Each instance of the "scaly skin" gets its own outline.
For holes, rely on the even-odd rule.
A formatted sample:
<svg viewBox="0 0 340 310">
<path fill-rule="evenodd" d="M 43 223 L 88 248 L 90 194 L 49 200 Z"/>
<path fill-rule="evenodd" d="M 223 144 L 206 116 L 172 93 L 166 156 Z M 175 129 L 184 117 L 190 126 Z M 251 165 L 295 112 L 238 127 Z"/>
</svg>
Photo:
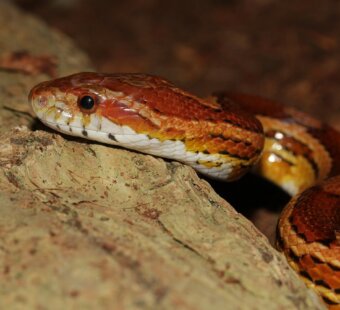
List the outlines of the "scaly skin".
<svg viewBox="0 0 340 310">
<path fill-rule="evenodd" d="M 340 185 L 340 176 L 331 178 L 317 186 L 309 188 L 301 194 L 294 197 L 286 207 L 282 213 L 278 225 L 278 232 L 280 237 L 277 242 L 279 248 L 283 251 L 286 256 L 288 261 L 295 271 L 298 272 L 306 284 L 319 292 L 330 309 L 339 309 L 340 291 L 340 237 L 339 233 L 340 213 Z M 318 217 L 319 221 L 314 220 Z"/>
<path fill-rule="evenodd" d="M 339 242 L 340 222 L 340 175 L 314 187 L 310 186 L 319 183 L 327 177 L 340 174 L 340 133 L 303 113 L 263 98 L 243 94 L 220 92 L 204 100 L 182 90 L 162 78 L 143 74 L 112 74 L 80 73 L 74 75 L 42 83 L 33 88 L 30 94 L 30 100 L 37 115 L 46 125 L 65 133 L 129 148 L 156 155 L 181 161 L 192 166 L 198 171 L 211 177 L 229 181 L 241 176 L 257 163 L 255 169 L 258 173 L 280 186 L 292 195 L 300 194 L 294 197 L 282 213 L 278 226 L 278 245 L 285 254 L 292 267 L 296 270 L 309 286 L 314 288 L 331 308 L 340 307 L 340 246 Z M 95 104 L 89 108 L 82 106 L 81 99 L 85 96 L 91 96 Z"/>
</svg>

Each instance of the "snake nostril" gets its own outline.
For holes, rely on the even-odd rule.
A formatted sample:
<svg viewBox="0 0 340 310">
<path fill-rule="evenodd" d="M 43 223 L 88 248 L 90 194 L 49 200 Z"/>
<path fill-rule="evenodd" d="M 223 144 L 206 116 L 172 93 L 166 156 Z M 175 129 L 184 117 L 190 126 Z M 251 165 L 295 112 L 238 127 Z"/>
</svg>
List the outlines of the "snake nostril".
<svg viewBox="0 0 340 310">
<path fill-rule="evenodd" d="M 38 118 L 43 118 L 43 114 L 48 110 L 49 105 L 49 101 L 48 96 L 34 92 L 32 90 L 29 96 L 29 100 L 33 109 L 33 111 L 37 114 Z"/>
<path fill-rule="evenodd" d="M 48 98 L 45 96 L 39 95 L 41 96 L 38 96 L 35 100 L 36 106 L 39 108 L 43 108 L 47 106 L 48 104 Z"/>
</svg>

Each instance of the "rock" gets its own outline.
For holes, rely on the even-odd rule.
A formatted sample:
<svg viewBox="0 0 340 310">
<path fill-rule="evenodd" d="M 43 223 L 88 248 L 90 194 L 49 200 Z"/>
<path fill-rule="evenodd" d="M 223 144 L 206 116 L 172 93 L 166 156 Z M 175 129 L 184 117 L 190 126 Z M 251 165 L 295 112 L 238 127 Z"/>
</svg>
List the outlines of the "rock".
<svg viewBox="0 0 340 310">
<path fill-rule="evenodd" d="M 1 293 L 0 303 L 1 307 L 23 303 L 29 308 L 49 305 L 51 309 L 59 309 L 68 305 L 72 308 L 121 309 L 225 309 L 226 305 L 232 309 L 321 309 L 316 298 L 304 285 L 287 265 L 284 258 L 270 246 L 266 238 L 249 222 L 214 192 L 207 182 L 200 179 L 192 169 L 184 165 L 129 151 L 106 146 L 66 140 L 57 134 L 52 134 L 41 131 L 32 132 L 24 128 L 17 128 L 1 136 L 0 167 L 0 216 L 2 260 Z"/>
<path fill-rule="evenodd" d="M 130 151 L 66 137 L 50 132 L 41 125 L 42 130 L 32 131 L 36 124 L 28 109 L 25 98 L 30 87 L 41 80 L 49 78 L 46 73 L 25 72 L 17 68 L 12 72 L 0 72 L 1 123 L 0 152 L 0 309 L 7 309 L 250 309 L 324 309 L 318 297 L 303 284 L 289 267 L 282 255 L 272 248 L 266 238 L 247 220 L 239 214 L 190 168 L 181 164 Z M 9 25 L 12 34 L 4 42 L 5 30 L 0 31 L 2 49 L 7 53 L 19 49 L 29 51 L 28 55 L 38 55 L 45 47 L 46 55 L 58 56 L 55 67 L 56 74 L 61 75 L 90 68 L 86 57 L 73 46 L 71 42 L 34 19 L 19 12 L 9 5 L 1 3 L 0 8 L 0 21 Z M 21 124 L 28 126 L 12 127 Z"/>
</svg>

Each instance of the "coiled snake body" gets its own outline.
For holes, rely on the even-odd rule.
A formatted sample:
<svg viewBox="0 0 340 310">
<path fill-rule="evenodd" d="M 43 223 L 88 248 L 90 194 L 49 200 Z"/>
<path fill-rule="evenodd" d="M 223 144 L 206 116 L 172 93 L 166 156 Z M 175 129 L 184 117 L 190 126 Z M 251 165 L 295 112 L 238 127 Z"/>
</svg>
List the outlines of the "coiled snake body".
<svg viewBox="0 0 340 310">
<path fill-rule="evenodd" d="M 177 160 L 189 165 L 207 176 L 228 181 L 239 178 L 252 167 L 260 174 L 278 185 L 294 197 L 282 213 L 278 226 L 278 245 L 285 254 L 290 264 L 310 286 L 316 289 L 330 307 L 338 307 L 340 303 L 340 175 L 340 138 L 340 134 L 330 127 L 298 111 L 259 97 L 235 93 L 219 92 L 206 99 L 199 98 L 176 87 L 162 78 L 143 74 L 115 74 L 79 73 L 70 76 L 42 83 L 33 88 L 30 94 L 30 100 L 37 116 L 44 124 L 61 132 Z M 324 181 L 329 176 L 335 176 Z"/>
</svg>

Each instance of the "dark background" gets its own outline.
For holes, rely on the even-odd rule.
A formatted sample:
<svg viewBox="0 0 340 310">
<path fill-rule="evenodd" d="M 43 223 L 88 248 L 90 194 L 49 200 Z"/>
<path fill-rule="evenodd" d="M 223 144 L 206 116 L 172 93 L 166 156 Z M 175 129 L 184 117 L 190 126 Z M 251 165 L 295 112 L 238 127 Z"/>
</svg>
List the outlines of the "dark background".
<svg viewBox="0 0 340 310">
<path fill-rule="evenodd" d="M 89 54 L 98 71 L 109 72 L 148 72 L 166 77 L 181 87 L 203 96 L 214 90 L 228 89 L 239 90 L 269 97 L 298 107 L 331 124 L 340 129 L 339 87 L 340 79 L 340 0 L 309 0 L 291 1 L 269 0 L 220 0 L 208 1 L 204 0 L 186 1 L 126 0 L 122 1 L 104 0 L 15 0 L 21 8 L 37 15 L 50 25 L 69 35 L 84 50 Z M 272 202 L 278 198 L 287 199 L 270 186 L 265 186 L 263 191 L 254 190 L 252 194 L 244 190 L 244 186 L 257 187 L 262 181 L 249 177 L 244 180 L 228 187 L 227 191 L 218 191 L 236 206 L 245 200 L 244 207 L 258 203 L 261 207 L 254 217 L 261 217 L 261 229 L 265 231 L 267 226 L 271 226 L 269 236 L 273 233 L 273 223 Z M 236 192 L 236 197 L 230 197 L 228 192 Z M 268 197 L 267 201 L 260 201 L 264 196 Z"/>
</svg>

